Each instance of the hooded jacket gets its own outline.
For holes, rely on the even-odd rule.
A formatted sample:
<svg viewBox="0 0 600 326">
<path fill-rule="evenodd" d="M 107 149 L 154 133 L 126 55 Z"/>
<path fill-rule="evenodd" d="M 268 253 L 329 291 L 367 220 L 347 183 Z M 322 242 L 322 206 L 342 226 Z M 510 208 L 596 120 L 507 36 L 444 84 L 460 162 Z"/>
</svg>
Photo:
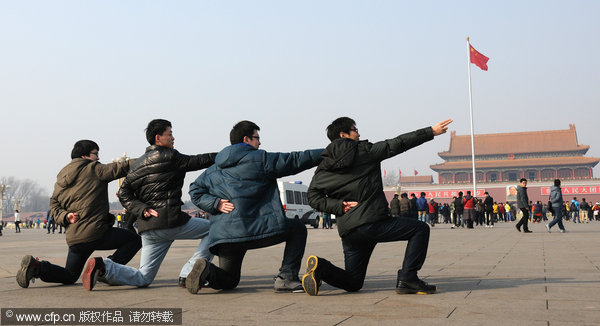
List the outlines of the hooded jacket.
<svg viewBox="0 0 600 326">
<path fill-rule="evenodd" d="M 401 135 L 395 138 L 375 143 L 371 143 L 367 141 L 357 141 L 346 138 L 337 139 L 328 145 L 321 155 L 323 159 L 313 177 L 307 194 L 310 205 L 317 210 L 335 214 L 339 233 L 342 237 L 361 225 L 372 223 L 389 218 L 388 203 L 383 190 L 380 165 L 381 161 L 399 154 L 432 139 L 433 135 L 432 127 L 428 127 Z M 359 204 L 344 214 L 343 208 L 343 201 L 355 201 Z"/>
<path fill-rule="evenodd" d="M 50 199 L 50 214 L 57 223 L 66 227 L 66 241 L 69 246 L 99 240 L 111 228 L 114 222 L 114 216 L 109 213 L 108 188 L 108 183 L 126 175 L 135 160 L 105 164 L 87 159 L 75 158 L 58 173 L 52 197 Z M 79 220 L 72 224 L 68 221 L 67 216 L 70 212 L 79 213 Z"/>
<path fill-rule="evenodd" d="M 270 153 L 263 150 L 258 150 L 244 142 L 226 147 L 216 156 L 215 164 L 205 171 L 191 184 L 189 193 L 192 201 L 196 206 L 212 215 L 210 219 L 210 229 L 208 239 L 211 252 L 218 254 L 218 245 L 229 243 L 247 242 L 280 235 L 287 232 L 287 219 L 283 209 L 277 184 L 277 178 L 296 174 L 302 171 L 316 166 L 321 160 L 320 155 L 323 149 L 308 150 L 300 152 L 282 153 Z M 220 199 L 225 199 L 234 204 L 234 210 L 226 214 L 217 210 Z"/>
<path fill-rule="evenodd" d="M 188 214 L 181 211 L 182 201 L 181 202 L 182 188 L 186 172 L 200 170 L 208 167 L 213 164 L 216 153 L 202 154 L 191 156 L 182 154 L 174 149 L 155 145 L 148 146 L 145 153 L 134 164 L 118 192 L 119 199 L 129 214 L 137 217 L 138 230 L 139 234 L 148 230 L 173 228 L 187 223 L 190 218 Z M 144 217 L 143 213 L 146 208 L 152 208 L 158 212 L 158 217 Z"/>
</svg>

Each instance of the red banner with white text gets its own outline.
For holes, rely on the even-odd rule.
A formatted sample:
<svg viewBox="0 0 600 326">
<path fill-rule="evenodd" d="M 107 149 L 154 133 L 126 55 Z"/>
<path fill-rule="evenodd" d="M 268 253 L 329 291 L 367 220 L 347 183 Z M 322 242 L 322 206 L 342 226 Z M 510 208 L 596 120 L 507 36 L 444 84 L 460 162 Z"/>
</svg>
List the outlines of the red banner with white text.
<svg viewBox="0 0 600 326">
<path fill-rule="evenodd" d="M 563 194 L 600 194 L 600 186 L 569 186 L 565 187 L 561 188 Z M 545 196 L 550 195 L 550 187 L 542 187 L 541 190 L 541 194 Z"/>
</svg>

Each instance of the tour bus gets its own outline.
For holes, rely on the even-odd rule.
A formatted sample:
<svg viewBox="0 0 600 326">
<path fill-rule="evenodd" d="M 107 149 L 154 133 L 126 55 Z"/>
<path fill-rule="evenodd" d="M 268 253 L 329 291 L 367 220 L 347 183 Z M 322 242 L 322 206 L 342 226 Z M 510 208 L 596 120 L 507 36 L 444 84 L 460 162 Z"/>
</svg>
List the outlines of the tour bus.
<svg viewBox="0 0 600 326">
<path fill-rule="evenodd" d="M 278 181 L 278 185 L 280 193 L 280 198 L 287 218 L 296 218 L 301 220 L 305 224 L 309 224 L 315 228 L 318 228 L 319 219 L 318 218 L 318 214 L 308 203 L 307 194 L 308 186 L 304 185 L 301 181 L 292 182 Z"/>
</svg>

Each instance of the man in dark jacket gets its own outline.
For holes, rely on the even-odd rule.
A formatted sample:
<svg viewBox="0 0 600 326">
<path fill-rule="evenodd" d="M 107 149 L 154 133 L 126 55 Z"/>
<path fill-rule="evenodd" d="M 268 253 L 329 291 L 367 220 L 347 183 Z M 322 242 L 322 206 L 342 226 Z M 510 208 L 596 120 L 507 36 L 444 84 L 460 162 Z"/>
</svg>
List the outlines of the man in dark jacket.
<svg viewBox="0 0 600 326">
<path fill-rule="evenodd" d="M 277 178 L 295 174 L 315 166 L 321 161 L 321 149 L 287 153 L 271 153 L 259 149 L 260 143 L 259 128 L 255 123 L 248 121 L 241 121 L 232 128 L 230 135 L 231 145 L 219 152 L 215 160 L 215 164 L 200 175 L 190 187 L 190 196 L 193 203 L 203 210 L 211 214 L 209 235 L 208 240 L 211 252 L 219 256 L 219 267 L 202 259 L 197 261 L 187 279 L 186 288 L 195 295 L 204 285 L 216 289 L 235 289 L 240 281 L 242 263 L 247 250 L 268 247 L 282 242 L 286 243 L 281 267 L 274 283 L 274 292 L 303 292 L 298 275 L 305 247 L 307 234 L 306 228 L 300 220 L 286 218 L 277 184 Z M 232 208 L 227 211 L 219 210 L 220 202 L 227 202 Z"/>
<path fill-rule="evenodd" d="M 483 205 L 484 205 L 484 209 L 486 222 L 486 227 L 492 227 L 493 229 L 494 222 L 492 214 L 493 208 L 493 197 L 490 196 L 488 192 L 485 192 L 485 197 Z"/>
<path fill-rule="evenodd" d="M 209 223 L 206 219 L 192 218 L 182 210 L 181 190 L 186 172 L 207 168 L 214 163 L 215 153 L 190 156 L 182 154 L 175 150 L 171 122 L 161 119 L 155 119 L 150 122 L 146 130 L 146 138 L 151 146 L 147 147 L 145 154 L 138 159 L 123 182 L 118 194 L 120 200 L 128 213 L 137 217 L 138 230 L 142 237 L 143 243 L 139 270 L 131 267 L 115 264 L 111 259 L 93 258 L 88 261 L 82 280 L 87 290 L 92 290 L 95 284 L 96 275 L 103 275 L 109 283 L 144 287 L 150 285 L 154 279 L 164 258 L 174 240 L 181 239 L 202 239 L 208 234 Z M 183 287 L 186 278 L 196 261 L 201 258 L 212 259 L 206 241 L 201 241 L 194 254 L 183 267 L 179 276 L 179 285 Z"/>
<path fill-rule="evenodd" d="M 462 226 L 464 229 L 465 225 L 463 218 L 464 209 L 463 198 L 463 192 L 459 190 L 458 197 L 454 198 L 455 220 L 455 225 L 458 227 Z"/>
<path fill-rule="evenodd" d="M 400 217 L 404 217 L 409 218 L 411 217 L 411 203 L 408 197 L 407 193 L 402 193 L 400 196 L 399 204 L 400 212 Z"/>
<path fill-rule="evenodd" d="M 408 240 L 402 268 L 398 272 L 396 292 L 400 294 L 419 293 L 434 293 L 437 288 L 420 280 L 417 275 L 425 260 L 428 246 L 430 230 L 426 223 L 412 219 L 398 218 L 391 218 L 387 211 L 387 201 L 384 195 L 380 169 L 380 161 L 392 157 L 432 139 L 437 135 L 443 134 L 452 120 L 447 120 L 432 127 L 428 127 L 387 140 L 373 144 L 367 141 L 360 141 L 360 135 L 353 119 L 343 117 L 335 120 L 327 128 L 327 135 L 331 142 L 322 154 L 323 160 L 315 172 L 308 191 L 309 204 L 317 210 L 329 212 L 336 215 L 339 235 L 341 236 L 345 259 L 345 270 L 335 266 L 325 259 L 312 255 L 307 260 L 307 272 L 302 279 L 303 288 L 310 295 L 317 295 L 321 281 L 348 291 L 359 291 L 363 286 L 369 259 L 377 243 L 404 240 Z"/>
<path fill-rule="evenodd" d="M 81 140 L 75 143 L 71 155 L 72 161 L 63 168 L 58 174 L 53 194 L 50 200 L 49 218 L 54 218 L 56 222 L 66 227 L 66 241 L 69 248 L 65 267 L 58 266 L 46 261 L 39 261 L 28 255 L 22 259 L 21 267 L 16 276 L 17 282 L 22 288 L 27 288 L 32 279 L 39 278 L 44 282 L 53 283 L 74 284 L 79 277 L 89 256 L 96 250 L 118 249 L 109 258 L 117 264 L 127 264 L 136 254 L 142 245 L 140 237 L 135 233 L 122 229 L 113 227 L 115 217 L 109 213 L 108 190 L 108 183 L 125 176 L 134 160 L 105 164 L 99 163 L 99 146 L 91 140 Z"/>
<path fill-rule="evenodd" d="M 390 202 L 390 212 L 393 218 L 394 217 L 400 217 L 400 205 L 398 197 L 398 194 L 396 193 L 393 198 Z"/>
<path fill-rule="evenodd" d="M 411 193 L 410 197 L 410 217 L 415 218 L 413 219 L 418 219 L 417 200 L 415 193 Z"/>
<path fill-rule="evenodd" d="M 528 229 L 529 210 L 530 212 L 529 201 L 527 191 L 527 179 L 522 178 L 518 187 L 517 188 L 517 204 L 518 208 L 522 211 L 523 215 L 519 222 L 515 226 L 518 231 L 521 232 L 521 226 L 523 226 L 523 232 L 528 233 L 533 232 Z"/>
</svg>

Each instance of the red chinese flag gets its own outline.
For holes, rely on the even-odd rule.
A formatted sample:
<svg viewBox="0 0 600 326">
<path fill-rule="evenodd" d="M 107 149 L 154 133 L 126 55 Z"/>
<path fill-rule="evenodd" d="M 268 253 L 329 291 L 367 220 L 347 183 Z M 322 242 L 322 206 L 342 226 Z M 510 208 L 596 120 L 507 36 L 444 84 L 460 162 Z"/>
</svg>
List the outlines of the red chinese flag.
<svg viewBox="0 0 600 326">
<path fill-rule="evenodd" d="M 414 170 L 414 174 L 415 176 L 419 173 L 418 172 L 417 170 Z"/>
<path fill-rule="evenodd" d="M 488 70 L 487 63 L 490 59 L 476 50 L 469 44 L 470 48 L 470 62 L 476 65 L 481 69 L 485 71 L 487 71 Z"/>
<path fill-rule="evenodd" d="M 399 169 L 399 176 L 403 175 L 402 174 L 401 169 Z"/>
<path fill-rule="evenodd" d="M 386 175 L 386 171 L 384 168 L 383 176 L 385 179 Z"/>
</svg>

